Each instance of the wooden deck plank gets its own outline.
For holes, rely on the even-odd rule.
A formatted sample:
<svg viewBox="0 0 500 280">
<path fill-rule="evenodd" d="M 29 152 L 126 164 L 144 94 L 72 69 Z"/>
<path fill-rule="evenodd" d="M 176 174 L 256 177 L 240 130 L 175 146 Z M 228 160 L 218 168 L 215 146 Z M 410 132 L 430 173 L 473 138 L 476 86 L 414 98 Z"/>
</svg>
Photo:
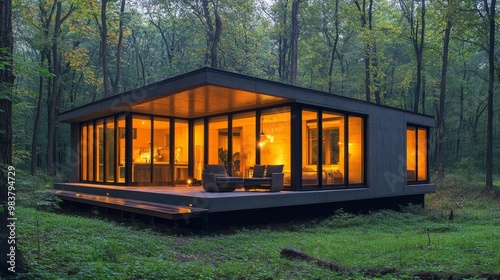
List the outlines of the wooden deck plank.
<svg viewBox="0 0 500 280">
<path fill-rule="evenodd" d="M 192 207 L 158 203 L 130 199 L 116 198 L 107 196 L 88 194 L 70 191 L 58 190 L 54 193 L 64 200 L 75 201 L 102 207 L 115 209 L 135 213 L 153 216 L 172 220 L 187 219 L 197 217 L 202 217 L 208 213 L 208 209 Z"/>
</svg>

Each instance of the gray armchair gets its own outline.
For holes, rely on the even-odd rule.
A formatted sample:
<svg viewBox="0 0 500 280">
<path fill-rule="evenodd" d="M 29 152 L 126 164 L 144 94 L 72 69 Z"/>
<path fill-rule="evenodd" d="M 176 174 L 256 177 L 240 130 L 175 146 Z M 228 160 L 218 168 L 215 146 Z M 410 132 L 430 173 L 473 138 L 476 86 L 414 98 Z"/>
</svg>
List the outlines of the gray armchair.
<svg viewBox="0 0 500 280">
<path fill-rule="evenodd" d="M 244 180 L 240 177 L 232 177 L 228 175 L 223 165 L 218 165 L 206 164 L 203 171 L 202 178 L 202 184 L 205 191 L 210 192 L 230 192 L 243 185 Z"/>
</svg>

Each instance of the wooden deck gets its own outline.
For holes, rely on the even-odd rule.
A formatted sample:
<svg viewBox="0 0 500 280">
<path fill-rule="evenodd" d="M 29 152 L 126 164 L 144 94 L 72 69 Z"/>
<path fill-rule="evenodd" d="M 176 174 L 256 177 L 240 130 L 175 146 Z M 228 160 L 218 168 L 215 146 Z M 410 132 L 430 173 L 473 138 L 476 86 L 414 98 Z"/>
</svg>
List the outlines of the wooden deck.
<svg viewBox="0 0 500 280">
<path fill-rule="evenodd" d="M 59 197 L 64 200 L 79 202 L 98 206 L 108 208 L 151 216 L 174 220 L 186 219 L 195 215 L 202 217 L 208 212 L 208 209 L 199 208 L 174 205 L 169 204 L 157 203 L 131 199 L 116 198 L 107 196 L 86 194 L 79 193 L 71 191 L 58 190 L 54 193 Z"/>
<path fill-rule="evenodd" d="M 213 213 L 231 212 L 245 210 L 268 209 L 272 211 L 278 207 L 289 207 L 376 199 L 385 198 L 411 196 L 419 197 L 423 203 L 423 195 L 434 190 L 434 185 L 407 186 L 407 194 L 395 193 L 390 196 L 377 195 L 372 189 L 368 188 L 321 190 L 299 192 L 295 191 L 270 192 L 264 191 L 246 191 L 242 189 L 238 189 L 233 192 L 215 193 L 205 192 L 201 186 L 126 186 L 96 184 L 73 183 L 55 183 L 56 193 L 61 199 L 94 205 L 169 219 L 176 220 L 203 217 Z"/>
</svg>

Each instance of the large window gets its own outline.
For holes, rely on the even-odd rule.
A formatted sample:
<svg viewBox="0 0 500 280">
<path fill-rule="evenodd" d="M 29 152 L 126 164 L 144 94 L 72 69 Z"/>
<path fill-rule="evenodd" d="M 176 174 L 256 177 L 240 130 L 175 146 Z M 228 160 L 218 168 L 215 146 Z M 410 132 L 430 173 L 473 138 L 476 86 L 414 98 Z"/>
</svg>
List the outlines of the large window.
<svg viewBox="0 0 500 280">
<path fill-rule="evenodd" d="M 200 119 L 195 121 L 194 126 L 194 136 L 193 134 L 194 142 L 194 178 L 198 180 L 202 180 L 202 174 L 205 162 L 204 155 L 205 151 L 204 138 L 205 133 L 204 132 L 205 125 L 204 124 L 204 120 Z"/>
<path fill-rule="evenodd" d="M 302 170 L 302 185 L 318 185 L 318 162 L 321 157 L 319 156 L 320 150 L 319 144 L 320 142 L 319 137 L 320 137 L 318 129 L 318 112 L 310 110 L 304 110 L 302 113 L 303 127 L 302 125 L 303 135 L 303 147 L 302 151 L 303 155 L 302 157 L 303 161 Z"/>
<path fill-rule="evenodd" d="M 428 182 L 428 168 L 427 145 L 427 139 L 428 129 L 426 128 L 412 126 L 408 126 L 407 129 L 407 182 Z"/>
<path fill-rule="evenodd" d="M 364 159 L 364 118 L 326 111 L 321 112 L 316 110 L 304 109 L 302 113 L 302 186 L 325 186 L 344 185 L 348 183 L 351 185 L 364 183 L 364 168 L 365 164 Z"/>
<path fill-rule="evenodd" d="M 348 158 L 349 184 L 360 184 L 364 183 L 364 167 L 365 163 L 364 154 L 364 119 L 360 117 L 348 116 Z"/>
<path fill-rule="evenodd" d="M 229 168 L 228 141 L 228 116 L 223 116 L 221 117 L 214 117 L 209 120 L 208 129 L 208 164 L 221 164 Z"/>
<path fill-rule="evenodd" d="M 80 133 L 80 152 L 81 156 L 80 175 L 81 181 L 107 182 L 110 183 L 125 183 L 125 144 L 126 140 L 124 136 L 125 132 L 125 116 L 120 116 L 115 116 L 82 123 Z"/>
<path fill-rule="evenodd" d="M 175 129 L 174 133 L 175 137 L 174 142 L 175 142 L 174 151 L 174 181 L 180 183 L 184 183 L 187 181 L 188 177 L 189 145 L 189 126 L 187 120 L 183 120 L 175 119 Z"/>
<path fill-rule="evenodd" d="M 251 168 L 255 165 L 256 157 L 256 143 L 255 139 L 256 123 L 256 112 L 247 112 L 233 115 L 232 122 L 232 176 L 249 177 Z"/>
<path fill-rule="evenodd" d="M 170 124 L 170 119 L 166 118 L 134 115 L 132 119 L 132 182 L 140 184 L 164 185 L 172 183 L 175 175 L 180 174 L 186 177 L 187 168 L 183 168 L 182 172 L 174 169 L 179 172 L 172 174 L 173 167 L 171 163 L 172 157 L 171 151 Z M 182 161 L 187 163 L 187 145 L 184 140 L 185 135 L 180 135 L 179 139 L 180 143 L 174 143 L 177 145 L 173 155 L 173 159 L 176 164 Z M 187 125 L 183 125 L 183 131 L 187 132 Z M 176 121 L 176 132 L 178 131 Z"/>
<path fill-rule="evenodd" d="M 289 186 L 291 178 L 290 174 L 291 166 L 291 140 L 291 107 L 280 107 L 262 111 L 260 121 L 260 133 L 258 141 L 258 145 L 260 152 L 260 160 L 259 164 L 268 165 L 284 165 L 284 172 L 285 176 L 284 181 L 284 186 Z"/>
<path fill-rule="evenodd" d="M 152 167 L 152 153 L 153 155 L 151 138 L 152 132 L 152 122 L 150 116 L 133 116 L 132 123 L 132 129 L 133 133 L 132 142 L 132 160 L 133 164 L 132 177 L 132 182 L 143 184 L 151 183 L 152 173 L 151 171 Z"/>
</svg>

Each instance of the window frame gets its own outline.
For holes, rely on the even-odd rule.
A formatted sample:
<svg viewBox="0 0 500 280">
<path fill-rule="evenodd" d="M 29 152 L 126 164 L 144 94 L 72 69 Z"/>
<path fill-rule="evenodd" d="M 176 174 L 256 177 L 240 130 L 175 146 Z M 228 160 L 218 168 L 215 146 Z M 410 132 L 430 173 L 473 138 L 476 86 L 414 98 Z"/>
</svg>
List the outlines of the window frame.
<svg viewBox="0 0 500 280">
<path fill-rule="evenodd" d="M 429 132 L 430 128 L 428 127 L 411 123 L 407 123 L 406 128 L 406 132 L 405 136 L 406 142 L 406 154 L 405 152 L 406 159 L 405 164 L 407 172 L 406 180 L 407 184 L 411 185 L 418 184 L 425 184 L 430 182 L 430 167 L 429 162 L 430 164 L 429 153 Z M 408 132 L 409 129 L 414 129 L 415 133 L 415 137 L 414 141 L 415 145 L 415 150 L 413 151 L 415 154 L 415 167 L 414 174 L 415 180 L 410 180 L 409 178 L 410 176 L 408 166 Z M 425 170 L 425 179 L 419 179 L 419 164 L 420 166 L 419 157 L 419 131 L 423 130 L 425 131 Z"/>
</svg>

